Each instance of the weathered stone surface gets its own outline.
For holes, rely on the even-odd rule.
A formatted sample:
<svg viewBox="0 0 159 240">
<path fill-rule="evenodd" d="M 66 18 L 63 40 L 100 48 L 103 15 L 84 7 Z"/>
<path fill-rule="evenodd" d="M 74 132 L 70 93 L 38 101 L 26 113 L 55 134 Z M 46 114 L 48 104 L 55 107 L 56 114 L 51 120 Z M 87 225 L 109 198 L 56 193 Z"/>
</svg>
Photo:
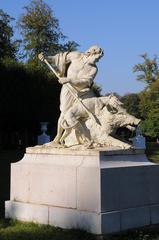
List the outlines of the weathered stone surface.
<svg viewBox="0 0 159 240">
<path fill-rule="evenodd" d="M 65 228 L 80 228 L 98 234 L 111 233 L 147 225 L 151 223 L 159 223 L 159 219 L 155 211 L 159 212 L 159 196 L 158 192 L 159 186 L 159 165 L 149 162 L 146 157 L 141 151 L 137 152 L 133 151 L 105 151 L 89 150 L 82 155 L 82 151 L 61 149 L 59 152 L 52 153 L 26 153 L 23 159 L 19 162 L 12 164 L 11 173 L 11 201 L 6 203 L 6 217 L 16 218 L 28 221 L 36 221 L 41 223 L 53 225 Z"/>
<path fill-rule="evenodd" d="M 48 219 L 49 219 L 48 206 L 43 205 L 39 205 L 35 204 L 13 201 L 6 201 L 5 204 L 5 209 L 6 209 L 5 213 L 5 217 L 8 218 L 18 219 L 24 221 L 39 223 L 44 224 L 49 224 Z"/>
<path fill-rule="evenodd" d="M 63 228 L 65 228 L 72 229 L 70 228 L 79 229 L 84 229 L 89 232 L 91 232 L 95 234 L 98 233 L 100 234 L 101 232 L 101 215 L 94 212 L 84 211 L 79 211 L 76 209 L 68 209 L 64 208 L 50 207 L 49 210 L 49 224 L 55 226 L 59 226 Z"/>
</svg>

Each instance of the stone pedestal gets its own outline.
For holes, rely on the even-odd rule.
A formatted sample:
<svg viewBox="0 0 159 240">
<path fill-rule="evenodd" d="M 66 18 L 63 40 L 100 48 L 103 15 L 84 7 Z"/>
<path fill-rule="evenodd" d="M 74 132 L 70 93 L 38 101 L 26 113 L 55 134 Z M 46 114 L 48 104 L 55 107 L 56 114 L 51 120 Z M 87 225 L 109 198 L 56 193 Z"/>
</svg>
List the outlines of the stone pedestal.
<svg viewBox="0 0 159 240">
<path fill-rule="evenodd" d="M 102 234 L 111 233 L 152 224 L 159 223 L 159 165 L 154 164 L 149 162 L 142 150 L 134 150 L 128 151 L 120 150 L 116 151 L 98 150 L 90 150 L 82 151 L 63 149 L 50 149 L 52 148 L 42 149 L 38 148 L 33 150 L 28 148 L 24 158 L 20 161 L 11 165 L 11 197 L 10 201 L 6 201 L 6 211 L 5 209 L 6 218 L 15 218 L 21 220 L 47 224 L 64 228 L 75 228 L 84 229 L 95 234 Z"/>
</svg>

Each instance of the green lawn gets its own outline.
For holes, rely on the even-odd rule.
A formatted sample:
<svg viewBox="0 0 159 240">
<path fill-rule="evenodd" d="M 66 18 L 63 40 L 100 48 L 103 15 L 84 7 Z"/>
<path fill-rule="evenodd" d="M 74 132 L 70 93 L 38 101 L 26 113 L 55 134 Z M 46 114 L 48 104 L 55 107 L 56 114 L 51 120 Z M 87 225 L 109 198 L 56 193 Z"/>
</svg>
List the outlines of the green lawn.
<svg viewBox="0 0 159 240">
<path fill-rule="evenodd" d="M 146 152 L 146 154 L 149 160 L 156 163 L 159 163 L 159 143 L 152 142 L 148 142 L 150 143 L 147 143 Z"/>
<path fill-rule="evenodd" d="M 45 225 L 36 224 L 32 223 L 26 223 L 18 221 L 1 220 L 0 223 L 0 240 L 95 240 L 95 237 L 91 234 L 88 233 L 84 231 L 76 230 L 62 230 L 61 228 L 57 228 Z"/>
<path fill-rule="evenodd" d="M 32 223 L 26 223 L 18 221 L 5 220 L 1 220 L 0 223 L 0 240 L 95 240 L 97 239 L 95 235 L 90 234 L 84 231 L 76 230 L 62 230 L 61 228 L 57 228 L 45 225 L 36 224 Z M 141 230 L 131 231 L 121 234 L 105 236 L 103 240 L 159 240 L 159 226 L 157 225 L 155 226 L 149 227 Z"/>
</svg>

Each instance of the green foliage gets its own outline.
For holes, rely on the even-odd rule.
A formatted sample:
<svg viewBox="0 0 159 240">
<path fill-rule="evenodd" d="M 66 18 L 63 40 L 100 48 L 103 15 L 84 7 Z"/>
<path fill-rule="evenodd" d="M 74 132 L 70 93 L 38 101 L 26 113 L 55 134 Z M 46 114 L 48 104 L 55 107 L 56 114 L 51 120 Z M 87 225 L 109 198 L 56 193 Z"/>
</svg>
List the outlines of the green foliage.
<svg viewBox="0 0 159 240">
<path fill-rule="evenodd" d="M 142 55 L 141 56 L 143 60 L 143 63 L 136 64 L 133 69 L 133 73 L 134 72 L 140 73 L 137 76 L 137 80 L 145 82 L 148 86 L 157 80 L 157 79 L 159 75 L 159 65 L 157 61 L 157 56 L 153 56 L 155 57 L 152 59 L 150 59 L 146 53 Z"/>
<path fill-rule="evenodd" d="M 120 99 L 123 103 L 124 109 L 125 107 L 128 112 L 129 113 L 139 118 L 140 118 L 139 104 L 140 100 L 139 95 L 134 93 L 130 93 L 132 94 L 127 94 L 121 97 L 120 98 Z"/>
<path fill-rule="evenodd" d="M 142 81 L 144 81 L 147 85 L 147 87 L 137 96 L 139 96 L 138 109 L 142 119 L 145 120 L 141 123 L 141 127 L 144 134 L 152 138 L 157 138 L 159 135 L 159 110 L 158 112 L 159 106 L 159 65 L 157 56 L 154 56 L 151 60 L 146 53 L 142 55 L 141 55 L 143 62 L 134 66 L 133 71 L 139 73 L 137 76 L 137 80 Z"/>
<path fill-rule="evenodd" d="M 158 138 L 159 134 L 159 107 L 158 109 L 154 109 L 152 108 L 148 114 L 147 118 L 145 120 L 141 125 L 142 131 L 143 131 L 145 135 L 150 136 L 153 138 Z"/>
<path fill-rule="evenodd" d="M 58 20 L 55 16 L 51 8 L 42 0 L 32 0 L 30 4 L 31 5 L 26 6 L 25 8 L 25 12 L 21 17 L 19 20 L 18 25 L 20 27 L 23 38 L 24 48 L 25 52 L 29 58 L 30 59 L 32 59 L 36 57 L 40 52 L 44 52 L 46 54 L 52 53 L 53 54 L 57 53 L 60 49 L 60 45 L 59 42 L 60 40 L 65 38 L 60 29 Z"/>
<path fill-rule="evenodd" d="M 20 27 L 23 38 L 24 52 L 25 52 L 24 57 L 27 57 L 31 66 L 36 67 L 39 63 L 37 56 L 41 51 L 46 55 L 54 55 L 61 51 L 72 51 L 76 50 L 79 45 L 73 41 L 69 41 L 64 44 L 60 43 L 66 39 L 66 38 L 61 31 L 58 20 L 55 16 L 54 13 L 48 4 L 47 4 L 42 0 L 32 0 L 30 4 L 24 8 L 25 12 L 21 17 L 18 22 L 18 26 Z"/>
<path fill-rule="evenodd" d="M 35 122 L 46 121 L 51 122 L 55 124 L 57 120 L 59 112 L 59 99 L 60 87 L 56 80 L 52 76 L 50 77 L 41 69 L 34 69 L 22 63 L 18 63 L 14 60 L 7 61 L 0 62 L 0 73 L 1 77 L 0 82 L 0 103 L 1 115 L 0 122 L 3 123 L 2 126 L 7 122 L 9 122 L 11 127 L 11 125 L 16 124 L 19 126 L 26 125 L 31 122 L 33 126 Z"/>
<path fill-rule="evenodd" d="M 36 224 L 32 223 L 27 223 L 16 221 L 1 221 L 0 228 L 0 239 L 3 240 L 64 240 L 62 239 L 69 240 L 74 240 L 72 239 L 79 240 L 95 240 L 95 236 L 84 231 L 76 230 L 65 230 L 45 225 Z"/>
<path fill-rule="evenodd" d="M 145 135 L 155 138 L 159 137 L 159 79 L 158 79 L 153 83 L 152 83 L 148 89 L 144 91 L 141 92 L 139 96 L 140 96 L 140 102 L 139 106 L 141 115 L 143 119 L 145 119 L 143 123 L 141 125 L 143 131 Z"/>
<path fill-rule="evenodd" d="M 148 142 L 146 148 L 146 154 L 149 160 L 156 163 L 159 163 L 159 143 L 153 142 Z"/>
<path fill-rule="evenodd" d="M 21 30 L 21 33 L 23 37 L 24 55 L 28 59 L 28 63 L 35 68 L 39 65 L 38 53 L 42 52 L 46 55 L 54 55 L 61 51 L 72 51 L 76 50 L 79 45 L 73 41 L 69 41 L 64 44 L 60 43 L 66 39 L 66 38 L 61 31 L 58 20 L 55 16 L 50 6 L 46 4 L 43 0 L 32 0 L 29 5 L 24 8 L 26 12 L 19 18 L 18 25 Z"/>
<path fill-rule="evenodd" d="M 6 13 L 1 9 L 0 10 L 0 59 L 2 59 L 6 57 L 15 58 L 18 46 L 18 41 L 14 41 L 12 40 L 13 36 L 13 29 L 10 24 L 12 20 L 15 20 L 12 18 Z"/>
<path fill-rule="evenodd" d="M 157 81 L 152 84 L 151 85 L 148 90 L 143 91 L 139 94 L 140 98 L 140 111 L 143 118 L 147 118 L 150 111 L 152 111 L 154 109 L 158 109 L 159 105 L 159 78 Z"/>
<path fill-rule="evenodd" d="M 76 51 L 79 46 L 79 44 L 73 41 L 69 41 L 63 45 L 61 45 L 61 49 L 64 53 L 66 51 L 72 52 L 70 51 Z"/>
</svg>

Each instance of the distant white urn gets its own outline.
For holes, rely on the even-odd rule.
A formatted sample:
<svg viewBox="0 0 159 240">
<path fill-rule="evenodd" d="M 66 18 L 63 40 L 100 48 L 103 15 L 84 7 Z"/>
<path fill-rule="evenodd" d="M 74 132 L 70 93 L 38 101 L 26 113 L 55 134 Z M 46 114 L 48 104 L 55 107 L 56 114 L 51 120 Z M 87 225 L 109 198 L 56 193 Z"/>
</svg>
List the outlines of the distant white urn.
<svg viewBox="0 0 159 240">
<path fill-rule="evenodd" d="M 146 149 L 146 144 L 145 137 L 143 137 L 142 132 L 139 126 L 137 126 L 136 131 L 136 136 L 133 138 L 132 139 L 133 145 L 135 148 L 139 148 Z"/>
<path fill-rule="evenodd" d="M 42 134 L 38 136 L 38 145 L 40 145 L 50 142 L 50 136 L 46 134 L 48 124 L 50 123 L 47 122 L 40 122 L 41 126 L 41 128 Z"/>
</svg>

